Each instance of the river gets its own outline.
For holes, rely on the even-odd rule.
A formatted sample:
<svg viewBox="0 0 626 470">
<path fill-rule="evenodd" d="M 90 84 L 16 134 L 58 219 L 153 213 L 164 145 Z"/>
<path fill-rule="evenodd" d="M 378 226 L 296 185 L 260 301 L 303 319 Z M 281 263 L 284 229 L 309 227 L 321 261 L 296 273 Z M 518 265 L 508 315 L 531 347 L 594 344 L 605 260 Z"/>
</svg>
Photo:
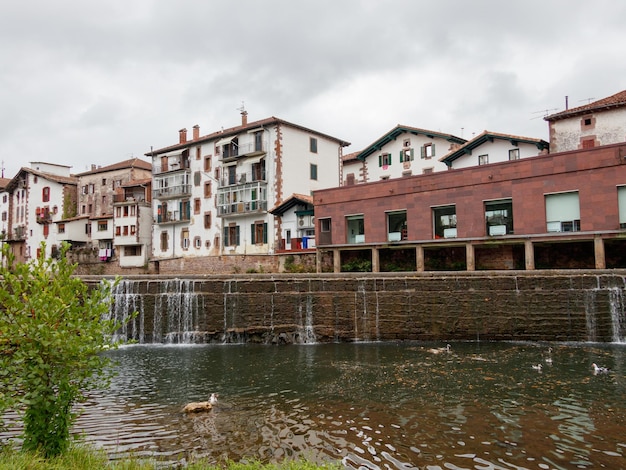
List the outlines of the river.
<svg viewBox="0 0 626 470">
<path fill-rule="evenodd" d="M 403 342 L 269 346 L 265 345 L 131 345 L 109 353 L 118 372 L 109 390 L 91 394 L 73 431 L 90 443 L 105 449 L 112 459 L 128 456 L 156 458 L 166 465 L 177 465 L 202 456 L 212 463 L 252 458 L 271 463 L 289 457 L 304 456 L 315 461 L 340 460 L 350 468 L 513 469 L 626 468 L 626 344 L 565 343 L 454 342 L 447 351 L 444 344 Z M 187 416 L 181 411 L 186 402 L 207 400 L 211 392 L 220 393 L 219 403 L 212 411 Z M 593 374 L 593 362 L 609 369 L 608 373 Z"/>
</svg>

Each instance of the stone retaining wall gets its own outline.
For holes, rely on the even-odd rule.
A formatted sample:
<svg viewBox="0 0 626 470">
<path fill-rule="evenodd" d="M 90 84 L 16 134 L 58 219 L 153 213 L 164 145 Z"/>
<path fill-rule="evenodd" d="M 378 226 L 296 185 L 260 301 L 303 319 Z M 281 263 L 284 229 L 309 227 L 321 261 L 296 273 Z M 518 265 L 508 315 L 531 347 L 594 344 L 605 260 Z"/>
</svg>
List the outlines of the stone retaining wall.
<svg viewBox="0 0 626 470">
<path fill-rule="evenodd" d="M 120 319 L 131 310 L 140 310 L 140 316 L 123 333 L 141 342 L 238 342 L 285 343 L 298 342 L 418 340 L 439 341 L 470 340 L 591 341 L 622 341 L 626 335 L 625 301 L 626 291 L 626 271 L 599 271 L 531 272 L 505 272 L 378 274 L 256 274 L 225 276 L 191 276 L 166 279 L 158 276 L 128 277 L 117 287 L 114 314 Z M 97 282 L 101 278 L 89 277 L 88 282 Z"/>
</svg>

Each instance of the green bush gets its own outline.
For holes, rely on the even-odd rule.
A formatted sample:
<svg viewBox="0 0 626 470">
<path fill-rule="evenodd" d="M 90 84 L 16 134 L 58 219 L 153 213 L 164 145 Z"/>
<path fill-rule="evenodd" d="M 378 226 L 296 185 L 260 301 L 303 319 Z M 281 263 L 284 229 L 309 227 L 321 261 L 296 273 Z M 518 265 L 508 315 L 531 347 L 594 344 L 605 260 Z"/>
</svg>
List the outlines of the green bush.
<svg viewBox="0 0 626 470">
<path fill-rule="evenodd" d="M 0 396 L 0 417 L 5 409 L 12 409 L 21 414 L 24 425 L 22 450 L 39 452 L 46 458 L 60 454 L 68 448 L 70 428 L 76 417 L 72 412 L 72 405 L 83 398 L 85 392 L 93 388 L 106 385 L 108 378 L 106 371 L 107 362 L 99 352 L 111 347 L 110 338 L 119 326 L 115 321 L 103 319 L 111 303 L 110 284 L 92 290 L 79 278 L 72 275 L 76 267 L 67 261 L 66 255 L 69 245 L 63 243 L 58 260 L 45 257 L 45 244 L 42 244 L 38 258 L 26 263 L 16 263 L 8 245 L 3 246 L 5 265 L 0 267 Z"/>
</svg>

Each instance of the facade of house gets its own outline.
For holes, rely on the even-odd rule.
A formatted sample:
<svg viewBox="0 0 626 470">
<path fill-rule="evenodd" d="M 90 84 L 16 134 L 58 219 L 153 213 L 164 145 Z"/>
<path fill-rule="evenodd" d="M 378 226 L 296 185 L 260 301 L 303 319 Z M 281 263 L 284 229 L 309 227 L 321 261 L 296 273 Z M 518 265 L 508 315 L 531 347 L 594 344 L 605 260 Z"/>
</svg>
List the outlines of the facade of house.
<svg viewBox="0 0 626 470">
<path fill-rule="evenodd" d="M 458 169 L 494 163 L 511 161 L 548 153 L 549 144 L 540 139 L 503 134 L 488 131 L 484 132 L 470 140 L 441 158 L 440 161 L 446 164 L 448 168 Z"/>
<path fill-rule="evenodd" d="M 186 128 L 179 131 L 179 144 L 149 152 L 153 162 L 152 196 L 155 225 L 153 233 L 153 260 L 230 255 L 266 255 L 275 253 L 281 245 L 284 235 L 280 219 L 268 211 L 294 193 L 309 192 L 339 185 L 342 150 L 349 143 L 322 133 L 273 117 L 249 123 L 243 110 L 241 125 L 202 136 L 198 126 L 194 126 L 192 138 L 188 140 Z"/>
<path fill-rule="evenodd" d="M 5 241 L 8 235 L 9 221 L 9 194 L 6 190 L 6 188 L 10 182 L 10 179 L 4 178 L 0 178 L 0 263 L 4 263 L 3 253 L 2 249 L 3 249 Z"/>
<path fill-rule="evenodd" d="M 126 203 L 126 186 L 151 180 L 151 163 L 137 158 L 133 158 L 103 167 L 92 165 L 91 170 L 77 174 L 78 188 L 76 217 L 60 222 L 64 240 L 76 246 L 90 246 L 96 250 L 99 261 L 110 261 L 114 259 L 123 267 L 120 256 L 116 256 L 116 241 L 120 241 L 120 246 L 140 245 L 127 252 L 142 252 L 142 267 L 146 262 L 146 257 L 151 248 L 151 241 L 145 244 L 145 235 L 141 244 L 137 237 L 138 233 L 151 233 L 151 219 L 144 217 L 137 219 L 131 224 L 127 224 L 128 220 L 119 219 L 120 225 L 116 226 L 115 211 L 120 204 L 125 204 L 129 207 L 140 204 L 140 200 Z M 145 191 L 139 191 L 143 208 L 151 199 L 145 197 Z M 122 236 L 126 231 L 126 238 L 116 239 L 118 231 Z M 139 220 L 148 226 L 138 227 Z M 129 232 L 134 226 L 132 236 Z M 139 214 L 134 208 L 133 213 Z"/>
<path fill-rule="evenodd" d="M 113 247 L 117 252 L 120 267 L 125 268 L 145 266 L 149 262 L 152 251 L 152 212 L 151 199 L 152 195 L 151 186 L 152 182 L 151 177 L 143 180 L 133 180 L 121 185 L 123 193 L 114 195 L 114 203 L 113 226 L 115 231 L 113 235 Z M 108 257 L 107 251 L 99 251 L 99 257 Z"/>
<path fill-rule="evenodd" d="M 313 197 L 309 195 L 298 194 L 294 194 L 270 210 L 270 213 L 280 218 L 282 233 L 277 251 L 287 251 L 315 249 L 315 235 L 314 218 Z"/>
<path fill-rule="evenodd" d="M 551 153 L 590 148 L 626 141 L 626 89 L 611 96 L 592 102 L 586 105 L 562 111 L 543 118 L 549 123 Z"/>
<path fill-rule="evenodd" d="M 343 173 L 344 184 L 349 185 L 360 183 L 364 183 L 430 173 L 447 170 L 446 164 L 439 159 L 466 142 L 464 139 L 448 134 L 413 127 L 398 125 L 371 144 L 353 157 L 345 161 Z"/>
<path fill-rule="evenodd" d="M 55 222 L 72 214 L 75 209 L 77 179 L 70 175 L 70 167 L 40 162 L 32 162 L 30 168 L 26 167 L 22 168 L 14 178 L 10 181 L 5 190 L 8 194 L 8 224 L 6 242 L 10 245 L 12 253 L 18 262 L 23 262 L 38 256 L 41 243 L 46 242 L 46 256 L 54 256 L 58 250 L 60 241 L 55 230 Z"/>
</svg>

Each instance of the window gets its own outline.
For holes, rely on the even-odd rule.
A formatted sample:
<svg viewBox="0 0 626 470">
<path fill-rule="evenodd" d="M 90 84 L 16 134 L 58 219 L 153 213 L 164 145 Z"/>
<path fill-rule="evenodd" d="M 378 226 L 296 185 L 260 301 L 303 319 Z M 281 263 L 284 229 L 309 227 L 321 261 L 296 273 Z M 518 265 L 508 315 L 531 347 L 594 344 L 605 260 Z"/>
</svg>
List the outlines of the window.
<svg viewBox="0 0 626 470">
<path fill-rule="evenodd" d="M 587 149 L 594 148 L 595 144 L 595 143 L 594 139 L 584 139 L 582 142 L 582 147 L 583 149 Z"/>
<path fill-rule="evenodd" d="M 199 198 L 195 198 L 194 201 L 194 214 L 200 214 L 201 208 L 201 201 Z"/>
<path fill-rule="evenodd" d="M 84 195 L 88 194 L 88 187 L 89 186 L 85 185 L 81 187 L 81 193 Z"/>
<path fill-rule="evenodd" d="M 161 232 L 160 237 L 160 247 L 161 251 L 167 251 L 168 249 L 169 240 L 169 236 L 168 232 L 163 231 L 165 232 Z"/>
<path fill-rule="evenodd" d="M 422 173 L 425 174 L 432 174 L 434 172 L 434 168 L 433 167 L 429 167 L 427 168 L 423 168 Z"/>
<path fill-rule="evenodd" d="M 47 186 L 42 188 L 42 202 L 49 202 L 50 200 L 50 187 Z"/>
<path fill-rule="evenodd" d="M 136 207 L 135 205 L 131 205 L 130 208 L 130 216 L 135 216 L 136 214 Z"/>
<path fill-rule="evenodd" d="M 194 171 L 194 186 L 198 187 L 200 185 L 201 181 L 201 173 L 200 171 L 196 171 L 195 173 Z"/>
<path fill-rule="evenodd" d="M 520 153 L 519 148 L 514 148 L 516 149 L 510 149 L 509 152 L 509 160 L 511 161 L 520 159 Z"/>
<path fill-rule="evenodd" d="M 619 227 L 623 229 L 626 228 L 626 186 L 621 186 L 617 188 L 618 194 L 618 199 L 619 221 Z"/>
<path fill-rule="evenodd" d="M 106 186 L 107 182 L 107 179 L 106 178 L 102 178 L 102 186 Z"/>
<path fill-rule="evenodd" d="M 94 194 L 95 190 L 95 186 L 92 182 L 92 184 L 89 184 L 89 194 Z"/>
<path fill-rule="evenodd" d="M 181 245 L 184 250 L 185 250 L 189 249 L 190 243 L 189 234 L 189 230 L 187 229 L 182 229 L 181 232 Z"/>
<path fill-rule="evenodd" d="M 124 256 L 141 256 L 141 246 L 139 245 L 136 245 L 132 246 L 124 246 L 124 250 L 123 252 Z"/>
<path fill-rule="evenodd" d="M 103 211 L 106 205 L 106 196 L 102 196 L 102 207 Z"/>
<path fill-rule="evenodd" d="M 211 228 L 212 220 L 212 216 L 210 212 L 205 212 L 204 217 L 204 228 L 209 229 Z"/>
<path fill-rule="evenodd" d="M 121 236 L 121 226 L 116 226 L 115 229 L 115 235 L 117 236 Z"/>
<path fill-rule="evenodd" d="M 135 235 L 136 233 L 136 225 L 131 225 L 130 228 L 130 233 L 131 235 Z"/>
<path fill-rule="evenodd" d="M 391 155 L 392 154 L 387 153 L 386 153 L 379 155 L 379 167 L 386 167 L 392 164 Z"/>
<path fill-rule="evenodd" d="M 88 204 L 88 213 L 91 214 L 93 209 L 93 205 L 91 204 L 92 203 Z"/>
<path fill-rule="evenodd" d="M 212 188 L 211 181 L 207 181 L 204 185 L 204 197 L 206 198 L 210 198 L 212 195 Z"/>
<path fill-rule="evenodd" d="M 478 160 L 478 165 L 485 165 L 489 163 L 489 161 L 488 154 L 482 154 L 484 155 L 479 155 Z"/>
<path fill-rule="evenodd" d="M 411 148 L 403 148 L 400 152 L 400 162 L 414 161 L 414 150 Z"/>
<path fill-rule="evenodd" d="M 435 156 L 435 144 L 431 143 L 426 143 L 421 149 L 421 158 L 424 159 L 429 159 Z"/>
<path fill-rule="evenodd" d="M 405 210 L 401 211 L 387 212 L 387 225 L 388 241 L 398 241 L 407 239 L 407 212 Z"/>
<path fill-rule="evenodd" d="M 206 172 L 210 172 L 212 168 L 212 155 L 208 155 L 204 157 L 204 171 Z"/>
<path fill-rule="evenodd" d="M 128 236 L 129 234 L 129 226 L 125 225 L 123 227 L 123 234 L 124 236 Z"/>
<path fill-rule="evenodd" d="M 198 249 L 202 247 L 202 242 L 200 237 L 199 236 L 195 236 L 197 237 L 194 237 L 194 246 L 197 250 Z"/>
<path fill-rule="evenodd" d="M 107 231 L 108 227 L 108 222 L 106 221 L 99 221 L 98 224 L 98 232 Z"/>
<path fill-rule="evenodd" d="M 453 204 L 448 206 L 437 207 L 433 208 L 434 230 L 434 234 L 435 238 L 455 238 L 457 235 L 457 225 L 456 208 Z"/>
<path fill-rule="evenodd" d="M 267 223 L 262 221 L 251 224 L 251 244 L 267 244 Z"/>
<path fill-rule="evenodd" d="M 240 233 L 239 226 L 233 225 L 229 225 L 231 226 L 224 227 L 224 246 L 238 246 L 240 243 Z"/>
<path fill-rule="evenodd" d="M 347 229 L 347 243 L 365 243 L 364 223 L 364 219 L 363 215 L 355 215 L 346 217 Z"/>
<path fill-rule="evenodd" d="M 579 195 L 577 191 L 572 192 L 551 194 L 545 195 L 546 220 L 547 224 L 547 232 L 553 232 L 580 231 L 580 220 Z"/>
<path fill-rule="evenodd" d="M 85 234 L 90 235 L 91 235 L 91 225 L 92 224 L 88 223 L 86 224 L 85 225 Z"/>
<path fill-rule="evenodd" d="M 63 223 L 59 223 L 57 227 L 58 227 L 58 233 L 60 234 L 65 233 L 65 224 Z"/>
<path fill-rule="evenodd" d="M 310 152 L 315 153 L 317 153 L 317 139 L 313 137 L 310 137 Z"/>
<path fill-rule="evenodd" d="M 504 200 L 492 201 L 485 202 L 485 216 L 487 235 L 492 236 L 510 234 L 514 233 L 513 226 L 512 200 L 508 199 Z"/>
<path fill-rule="evenodd" d="M 313 180 L 317 180 L 317 165 L 315 164 L 310 164 L 310 179 Z"/>
<path fill-rule="evenodd" d="M 123 209 L 123 213 L 124 217 L 128 217 L 129 213 L 129 206 L 124 206 Z"/>
</svg>

